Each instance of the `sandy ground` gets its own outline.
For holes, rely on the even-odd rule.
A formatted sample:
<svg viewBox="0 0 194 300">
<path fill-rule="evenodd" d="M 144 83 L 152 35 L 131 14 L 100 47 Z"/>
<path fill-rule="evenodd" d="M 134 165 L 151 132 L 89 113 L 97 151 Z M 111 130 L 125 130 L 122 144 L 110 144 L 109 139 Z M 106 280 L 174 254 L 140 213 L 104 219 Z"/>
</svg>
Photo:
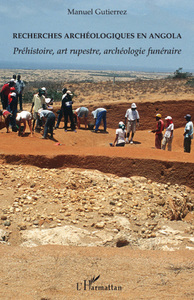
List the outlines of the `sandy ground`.
<svg viewBox="0 0 194 300">
<path fill-rule="evenodd" d="M 40 300 L 77 299 L 175 299 L 193 299 L 194 295 L 193 267 L 193 255 L 192 251 L 167 252 L 159 251 L 132 251 L 127 248 L 94 248 L 51 246 L 44 246 L 33 248 L 23 248 L 0 246 L 1 275 L 1 283 L 0 298 L 13 300 L 34 299 Z M 89 287 L 89 281 L 93 278 L 97 278 L 100 274 L 100 277 Z"/>
</svg>

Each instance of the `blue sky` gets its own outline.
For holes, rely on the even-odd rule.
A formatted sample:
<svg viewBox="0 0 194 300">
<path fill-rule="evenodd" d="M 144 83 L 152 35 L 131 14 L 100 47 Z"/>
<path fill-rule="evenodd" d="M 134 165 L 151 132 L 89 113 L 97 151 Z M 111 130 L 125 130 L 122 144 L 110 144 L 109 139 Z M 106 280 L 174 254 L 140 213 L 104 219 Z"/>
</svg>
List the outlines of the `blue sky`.
<svg viewBox="0 0 194 300">
<path fill-rule="evenodd" d="M 16 67 L 35 66 L 41 68 L 47 67 L 56 68 L 60 67 L 77 69 L 81 68 L 94 69 L 132 70 L 137 68 L 142 71 L 146 70 L 161 71 L 167 70 L 172 71 L 181 67 L 185 70 L 194 71 L 193 59 L 194 47 L 194 0 L 126 0 L 118 1 L 112 0 L 96 1 L 82 0 L 84 1 L 50 0 L 21 0 L 18 2 L 11 0 L 8 1 L 0 0 L 0 10 L 1 14 L 0 25 L 1 34 L 0 61 L 0 65 Z M 132 39 L 123 39 L 119 40 L 115 39 L 81 39 L 75 40 L 63 38 L 66 33 L 78 33 L 133 33 L 135 37 Z M 13 39 L 13 33 L 62 33 L 62 39 Z M 32 55 L 22 54 L 13 54 L 14 48 L 22 49 L 26 47 L 36 49 L 53 49 L 54 55 L 46 55 L 36 54 Z M 104 54 L 105 49 L 143 49 L 145 53 L 136 57 L 132 54 Z M 99 9 L 103 11 L 107 9 L 114 10 L 127 10 L 127 15 L 95 15 L 95 9 Z M 181 49 L 181 54 L 150 54 L 147 57 L 149 47 L 156 50 L 167 49 Z M 91 54 L 82 54 L 78 57 L 77 55 L 69 53 L 71 49 L 92 49 L 100 49 L 101 55 Z M 150 33 L 175 33 L 175 38 L 164 39 L 149 39 Z M 88 10 L 93 9 L 93 15 L 68 15 L 68 9 L 83 10 Z M 147 34 L 147 38 L 137 39 L 137 33 L 142 33 Z M 58 49 L 67 49 L 67 54 L 57 54 Z M 180 34 L 182 38 L 176 38 Z"/>
</svg>

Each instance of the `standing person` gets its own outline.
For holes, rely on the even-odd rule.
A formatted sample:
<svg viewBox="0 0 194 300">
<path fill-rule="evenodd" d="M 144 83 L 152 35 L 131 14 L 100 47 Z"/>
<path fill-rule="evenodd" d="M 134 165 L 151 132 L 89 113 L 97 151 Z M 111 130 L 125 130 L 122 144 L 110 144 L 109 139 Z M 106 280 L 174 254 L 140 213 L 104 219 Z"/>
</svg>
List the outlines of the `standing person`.
<svg viewBox="0 0 194 300">
<path fill-rule="evenodd" d="M 162 144 L 161 149 L 164 150 L 166 149 L 166 145 L 168 144 L 168 151 L 171 151 L 172 149 L 172 143 L 173 137 L 174 125 L 172 119 L 172 117 L 171 116 L 167 116 L 165 119 L 167 124 L 166 125 L 166 130 L 164 136 L 162 140 Z"/>
<path fill-rule="evenodd" d="M 75 126 L 73 118 L 72 104 L 73 104 L 72 98 L 73 94 L 65 88 L 62 91 L 63 94 L 62 99 L 62 111 L 64 115 L 64 130 L 67 131 L 67 127 L 68 119 L 69 117 L 71 124 L 71 130 L 74 131 L 75 131 Z"/>
<path fill-rule="evenodd" d="M 10 119 L 10 123 L 12 127 L 12 131 L 17 132 L 16 122 L 17 106 L 17 96 L 15 92 L 13 92 L 9 94 L 9 98 L 11 99 L 10 102 L 8 106 L 8 110 L 11 114 Z"/>
<path fill-rule="evenodd" d="M 20 110 L 21 111 L 23 110 L 22 103 L 22 96 L 23 90 L 25 86 L 24 82 L 21 79 L 21 75 L 18 75 L 17 78 L 15 86 L 16 88 L 17 98 L 17 102 L 19 102 Z"/>
<path fill-rule="evenodd" d="M 44 126 L 44 132 L 42 137 L 40 138 L 45 139 L 47 138 L 48 131 L 49 131 L 51 135 L 50 138 L 53 139 L 53 129 L 55 125 L 55 115 L 52 111 L 48 110 L 39 109 L 38 112 L 40 119 L 45 123 Z"/>
<path fill-rule="evenodd" d="M 44 91 L 41 90 L 43 89 L 39 89 L 39 91 L 37 95 L 36 93 L 33 97 L 31 111 L 30 110 L 31 114 L 33 109 L 34 109 L 33 116 L 33 126 L 32 130 L 34 130 L 35 122 L 36 124 L 35 130 L 37 131 L 39 126 L 40 126 L 40 121 L 38 113 L 38 110 L 42 108 L 45 108 L 45 100 Z"/>
<path fill-rule="evenodd" d="M 193 122 L 191 120 L 191 116 L 192 115 L 188 114 L 184 117 L 186 119 L 186 123 L 184 133 L 184 152 L 190 153 L 191 149 L 191 139 L 193 139 Z"/>
<path fill-rule="evenodd" d="M 80 128 L 81 117 L 82 118 L 84 118 L 85 129 L 87 129 L 88 122 L 87 121 L 88 116 L 89 112 L 88 108 L 84 107 L 81 107 L 77 108 L 74 112 L 75 116 L 76 114 L 77 120 L 77 126 L 79 130 Z"/>
<path fill-rule="evenodd" d="M 122 121 L 120 122 L 119 123 L 119 127 L 120 128 L 116 129 L 116 136 L 114 141 L 112 145 L 112 143 L 110 143 L 110 146 L 114 147 L 116 143 L 117 148 L 118 146 L 122 147 L 125 146 L 125 142 L 126 134 L 125 125 Z"/>
<path fill-rule="evenodd" d="M 31 137 L 33 136 L 32 131 L 32 114 L 30 112 L 26 111 L 21 111 L 23 112 L 17 113 L 16 119 L 16 123 L 17 122 L 19 126 L 19 130 L 18 135 L 24 135 L 25 133 L 26 127 L 26 123 L 27 121 L 30 130 L 31 136 Z M 21 124 L 24 124 L 24 129 L 22 133 L 21 132 Z"/>
<path fill-rule="evenodd" d="M 106 109 L 102 108 L 98 108 L 94 111 L 92 111 L 92 114 L 95 120 L 95 128 L 94 132 L 98 133 L 97 132 L 101 123 L 101 120 L 103 120 L 104 130 L 105 133 L 106 131 L 107 126 L 106 119 L 106 113 L 107 113 Z"/>
<path fill-rule="evenodd" d="M 14 87 L 15 83 L 15 80 L 13 79 L 12 78 L 9 82 L 4 84 L 1 90 L 1 100 L 3 109 L 7 109 L 8 105 L 8 96 L 10 92 L 11 87 Z"/>
<path fill-rule="evenodd" d="M 139 114 L 137 110 L 136 109 L 137 107 L 135 103 L 132 103 L 130 108 L 126 111 L 125 118 L 125 124 L 127 127 L 127 134 L 126 143 L 128 143 L 133 144 L 133 138 L 136 131 L 136 124 L 137 122 L 139 126 Z M 132 132 L 130 141 L 129 142 L 129 138 L 130 132 Z"/>
<path fill-rule="evenodd" d="M 155 148 L 157 149 L 161 149 L 161 142 L 163 138 L 163 136 L 162 132 L 164 128 L 164 123 L 162 119 L 160 118 L 162 118 L 161 114 L 157 114 L 156 117 L 157 124 L 156 126 L 156 130 L 152 130 L 151 132 L 155 133 Z"/>
</svg>

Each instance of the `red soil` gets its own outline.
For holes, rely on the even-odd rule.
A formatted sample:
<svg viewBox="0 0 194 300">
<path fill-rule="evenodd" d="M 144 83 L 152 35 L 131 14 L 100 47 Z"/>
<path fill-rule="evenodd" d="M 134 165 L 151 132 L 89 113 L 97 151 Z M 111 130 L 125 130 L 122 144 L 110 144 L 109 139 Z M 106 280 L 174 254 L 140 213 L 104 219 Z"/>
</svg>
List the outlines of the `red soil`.
<svg viewBox="0 0 194 300">
<path fill-rule="evenodd" d="M 49 139 L 45 140 L 40 139 L 41 134 L 36 132 L 31 139 L 28 129 L 25 137 L 20 137 L 14 132 L 7 134 L 5 128 L 0 131 L 0 138 L 1 152 L 0 157 L 2 162 L 18 164 L 29 164 L 47 168 L 56 168 L 73 167 L 80 168 L 97 169 L 104 172 L 116 174 L 120 176 L 130 177 L 135 175 L 144 176 L 152 180 L 182 184 L 192 187 L 194 187 L 194 174 L 193 170 L 194 156 L 194 152 L 188 153 L 183 153 L 183 128 L 176 129 L 174 134 L 173 147 L 173 152 L 154 149 L 154 135 L 146 130 L 141 131 L 141 125 L 136 133 L 133 145 L 127 145 L 123 148 L 110 147 L 109 143 L 114 141 L 115 135 L 115 129 L 108 129 L 108 134 L 100 133 L 94 133 L 88 130 L 80 129 L 77 133 L 69 131 L 65 133 L 62 128 L 64 123 L 61 123 L 61 127 L 54 132 L 55 142 Z"/>
</svg>

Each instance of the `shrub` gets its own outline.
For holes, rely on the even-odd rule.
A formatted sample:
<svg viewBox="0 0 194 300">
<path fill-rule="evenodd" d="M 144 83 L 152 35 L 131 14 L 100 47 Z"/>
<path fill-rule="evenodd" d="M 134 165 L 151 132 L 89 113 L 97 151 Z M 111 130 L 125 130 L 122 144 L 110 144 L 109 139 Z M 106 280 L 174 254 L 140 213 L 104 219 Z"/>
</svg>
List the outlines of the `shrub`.
<svg viewBox="0 0 194 300">
<path fill-rule="evenodd" d="M 192 76 L 192 73 L 188 72 L 182 72 L 182 68 L 178 68 L 180 69 L 177 69 L 174 73 L 173 79 L 184 79 Z"/>
<path fill-rule="evenodd" d="M 25 86 L 23 94 L 23 101 L 24 103 L 28 103 L 32 102 L 33 96 L 36 92 L 37 93 L 40 88 L 44 86 L 47 88 L 47 97 L 53 98 L 55 102 L 56 101 L 61 101 L 62 96 L 62 92 L 61 92 L 63 85 L 63 83 L 62 82 L 58 82 L 52 81 L 54 82 L 46 81 L 34 81 L 32 82 L 25 82 Z"/>
<path fill-rule="evenodd" d="M 186 82 L 186 84 L 192 87 L 194 87 L 194 78 L 192 78 Z"/>
</svg>

